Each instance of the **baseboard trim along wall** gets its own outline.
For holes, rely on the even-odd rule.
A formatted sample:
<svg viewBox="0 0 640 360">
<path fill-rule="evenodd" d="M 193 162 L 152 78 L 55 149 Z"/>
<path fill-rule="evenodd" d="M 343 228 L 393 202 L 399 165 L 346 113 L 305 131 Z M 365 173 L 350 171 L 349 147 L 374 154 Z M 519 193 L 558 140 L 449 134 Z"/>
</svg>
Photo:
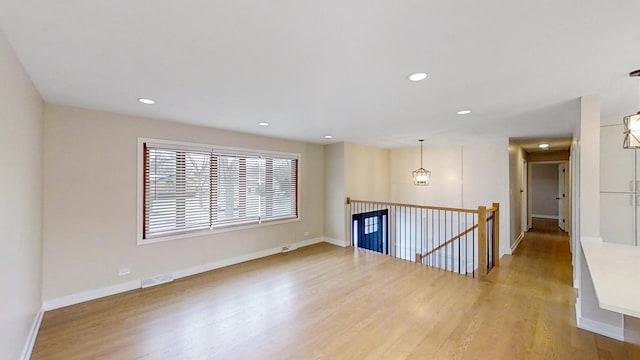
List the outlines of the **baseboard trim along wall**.
<svg viewBox="0 0 640 360">
<path fill-rule="evenodd" d="M 123 283 L 86 291 L 43 301 L 43 311 L 48 311 L 104 297 L 124 292 L 141 288 L 141 278 Z M 244 262 L 277 254 L 284 251 L 283 247 L 277 247 L 264 250 L 214 262 L 191 267 L 172 272 L 173 279 L 177 279 Z M 346 247 L 344 243 L 340 244 L 337 240 L 320 237 L 304 240 L 293 244 L 287 245 L 287 247 L 299 248 L 323 242 L 327 242 L 339 246 Z"/>
<path fill-rule="evenodd" d="M 577 317 L 577 327 L 584 330 L 588 331 L 620 341 L 624 341 L 624 329 L 614 326 L 596 321 L 587 318 L 581 317 Z"/>
<path fill-rule="evenodd" d="M 524 236 L 524 232 L 522 232 L 517 238 L 514 243 L 514 244 L 511 245 L 511 252 L 513 255 L 513 253 L 517 248 L 522 240 L 523 240 Z"/>
<path fill-rule="evenodd" d="M 90 290 L 65 296 L 43 301 L 43 310 L 48 311 L 79 303 L 104 297 L 140 288 L 141 286 L 141 280 L 133 280 L 127 282 Z"/>
<path fill-rule="evenodd" d="M 43 319 L 44 311 L 40 310 L 36 315 L 31 328 L 21 355 L 20 359 L 25 360 L 30 360 L 31 356 L 42 320 Z"/>
<path fill-rule="evenodd" d="M 552 219 L 558 220 L 559 218 L 559 216 L 555 215 L 549 215 L 535 214 L 530 215 L 534 218 Z"/>
<path fill-rule="evenodd" d="M 325 237 L 323 241 L 337 246 L 343 247 L 347 247 L 349 246 L 346 242 L 346 241 Z"/>
</svg>

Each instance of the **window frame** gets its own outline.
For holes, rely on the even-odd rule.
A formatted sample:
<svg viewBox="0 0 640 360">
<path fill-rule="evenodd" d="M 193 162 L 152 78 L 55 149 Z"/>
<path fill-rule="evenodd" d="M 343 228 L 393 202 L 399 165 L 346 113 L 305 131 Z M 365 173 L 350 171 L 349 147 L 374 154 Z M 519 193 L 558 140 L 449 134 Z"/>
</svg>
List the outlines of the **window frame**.
<svg viewBox="0 0 640 360">
<path fill-rule="evenodd" d="M 137 141 L 137 210 L 136 214 L 137 232 L 137 245 L 144 245 L 180 239 L 249 229 L 301 221 L 300 191 L 301 171 L 301 154 L 273 151 L 205 144 L 150 138 L 139 137 Z M 266 219 L 256 223 L 238 224 L 215 226 L 211 229 L 194 230 L 181 233 L 144 239 L 144 204 L 145 196 L 144 192 L 145 170 L 145 144 L 149 144 L 159 146 L 175 147 L 178 149 L 200 151 L 204 149 L 213 149 L 226 151 L 230 152 L 272 155 L 282 155 L 284 157 L 297 159 L 297 183 L 295 184 L 296 208 L 296 216 L 284 219 Z"/>
</svg>

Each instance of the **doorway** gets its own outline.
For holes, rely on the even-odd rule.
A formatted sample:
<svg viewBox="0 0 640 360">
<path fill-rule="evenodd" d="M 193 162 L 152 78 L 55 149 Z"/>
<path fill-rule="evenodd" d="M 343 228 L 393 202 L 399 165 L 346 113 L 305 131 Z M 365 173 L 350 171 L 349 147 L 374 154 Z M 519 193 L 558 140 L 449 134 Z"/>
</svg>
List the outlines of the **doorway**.
<svg viewBox="0 0 640 360">
<path fill-rule="evenodd" d="M 567 171 L 568 161 L 543 161 L 541 162 L 530 162 L 528 168 L 529 172 L 528 177 L 528 221 L 529 227 L 531 227 L 533 218 L 552 220 L 556 223 L 557 227 L 566 232 L 568 229 L 568 222 L 567 218 L 570 213 L 569 192 L 569 177 Z"/>
<path fill-rule="evenodd" d="M 353 236 L 352 241 L 353 246 L 385 254 L 389 254 L 388 237 L 388 209 L 374 211 L 363 213 L 353 214 L 352 219 L 352 232 Z"/>
</svg>

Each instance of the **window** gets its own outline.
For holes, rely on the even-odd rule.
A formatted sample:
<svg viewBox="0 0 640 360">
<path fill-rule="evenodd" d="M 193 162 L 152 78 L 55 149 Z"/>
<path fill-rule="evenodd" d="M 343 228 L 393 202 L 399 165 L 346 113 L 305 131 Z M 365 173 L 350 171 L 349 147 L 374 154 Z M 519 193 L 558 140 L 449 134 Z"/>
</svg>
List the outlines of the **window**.
<svg viewBox="0 0 640 360">
<path fill-rule="evenodd" d="M 298 154 L 275 154 L 234 149 L 203 148 L 151 142 L 143 142 L 143 160 L 142 239 L 146 240 L 197 231 L 249 224 L 258 224 L 268 221 L 298 218 L 297 190 L 298 174 Z"/>
<path fill-rule="evenodd" d="M 378 218 L 376 215 L 375 217 L 371 217 L 365 218 L 365 227 L 364 234 L 368 234 L 377 232 L 378 230 Z"/>
</svg>

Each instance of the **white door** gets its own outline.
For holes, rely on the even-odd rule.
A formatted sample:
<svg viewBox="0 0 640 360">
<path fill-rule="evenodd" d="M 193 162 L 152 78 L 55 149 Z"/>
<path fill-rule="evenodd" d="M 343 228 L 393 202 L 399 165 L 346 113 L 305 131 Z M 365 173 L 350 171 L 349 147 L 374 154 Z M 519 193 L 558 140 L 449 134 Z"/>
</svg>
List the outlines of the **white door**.
<svg viewBox="0 0 640 360">
<path fill-rule="evenodd" d="M 566 195 L 565 192 L 565 186 L 566 164 L 559 164 L 558 171 L 558 194 L 556 198 L 558 202 L 558 227 L 564 231 L 566 231 L 565 226 L 564 211 Z"/>
</svg>

